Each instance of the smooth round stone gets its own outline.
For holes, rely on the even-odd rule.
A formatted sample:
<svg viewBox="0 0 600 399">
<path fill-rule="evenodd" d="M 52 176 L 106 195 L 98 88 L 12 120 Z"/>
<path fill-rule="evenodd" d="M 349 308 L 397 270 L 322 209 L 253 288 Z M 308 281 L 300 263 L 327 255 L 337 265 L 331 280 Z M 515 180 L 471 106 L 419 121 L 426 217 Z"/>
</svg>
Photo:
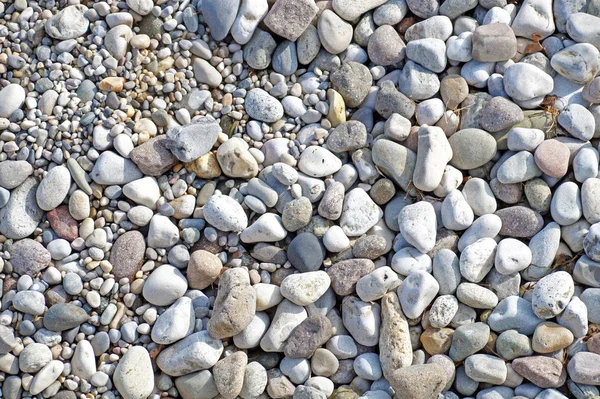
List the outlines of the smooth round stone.
<svg viewBox="0 0 600 399">
<path fill-rule="evenodd" d="M 589 178 L 581 185 L 581 198 L 584 218 L 590 223 L 594 224 L 600 221 L 600 184 L 600 179 L 594 178 Z"/>
<path fill-rule="evenodd" d="M 458 256 L 452 251 L 444 248 L 437 252 L 433 260 L 433 275 L 439 283 L 440 288 L 439 293 L 443 295 L 452 294 L 454 293 L 461 279 L 459 260 Z"/>
<path fill-rule="evenodd" d="M 240 8 L 236 18 L 231 28 L 231 35 L 238 44 L 242 45 L 248 43 L 260 21 L 268 13 L 268 3 L 264 0 L 246 0 L 241 2 Z"/>
<path fill-rule="evenodd" d="M 104 44 L 106 48 L 110 55 L 117 59 L 123 58 L 127 53 L 128 48 L 128 44 L 131 39 L 134 35 L 132 29 L 127 25 L 117 25 L 110 29 L 106 34 L 104 38 Z"/>
<path fill-rule="evenodd" d="M 551 177 L 560 178 L 566 174 L 569 164 L 570 151 L 567 145 L 557 140 L 552 139 L 543 141 L 537 148 L 534 153 L 535 159 L 537 165 L 543 173 Z"/>
<path fill-rule="evenodd" d="M 579 186 L 574 182 L 565 182 L 556 189 L 552 198 L 550 209 L 553 220 L 563 226 L 571 225 L 581 218 L 583 212 L 582 207 L 580 191 Z"/>
<path fill-rule="evenodd" d="M 358 344 L 369 346 L 377 345 L 379 338 L 379 331 L 381 322 L 380 313 L 380 306 L 375 303 L 370 303 L 364 302 L 355 297 L 349 296 L 344 299 L 342 303 L 342 317 L 344 325 Z"/>
<path fill-rule="evenodd" d="M 383 25 L 376 29 L 369 39 L 368 50 L 369 59 L 376 65 L 386 66 L 396 64 L 405 58 L 406 46 L 402 39 L 395 29 L 390 25 Z"/>
<path fill-rule="evenodd" d="M 589 147 L 582 147 L 577 153 L 573 161 L 573 170 L 575 175 L 575 179 L 579 182 L 582 183 L 591 178 L 595 178 L 598 174 L 598 168 L 600 161 L 600 157 L 596 149 Z"/>
<path fill-rule="evenodd" d="M 560 271 L 549 274 L 537 282 L 533 290 L 532 303 L 533 310 L 538 317 L 545 319 L 549 319 L 554 317 L 562 312 L 568 304 L 574 292 L 574 285 L 572 277 L 569 273 L 563 271 Z"/>
<path fill-rule="evenodd" d="M 494 263 L 494 259 L 496 252 L 496 242 L 493 238 L 482 238 L 465 247 L 460 256 L 460 270 L 463 277 L 469 281 L 477 283 L 481 281 L 489 272 L 492 268 Z"/>
<path fill-rule="evenodd" d="M 483 354 L 476 354 L 468 357 L 465 361 L 465 373 L 472 379 L 479 382 L 486 382 L 492 384 L 502 384 L 506 380 L 507 374 L 507 367 L 503 360 L 495 356 Z"/>
<path fill-rule="evenodd" d="M 545 136 L 543 131 L 539 129 L 517 127 L 512 129 L 508 132 L 507 141 L 508 149 L 512 151 L 528 151 L 533 152 L 544 140 Z"/>
<path fill-rule="evenodd" d="M 430 309 L 429 317 L 429 321 L 432 327 L 441 328 L 445 327 L 450 324 L 455 315 L 458 310 L 458 300 L 452 295 L 442 295 L 435 300 L 432 305 Z"/>
<path fill-rule="evenodd" d="M 196 58 L 193 64 L 194 78 L 200 83 L 204 83 L 211 87 L 215 88 L 219 86 L 222 82 L 222 77 L 215 67 L 211 65 L 208 61 L 200 58 Z"/>
<path fill-rule="evenodd" d="M 518 62 L 510 66 L 505 70 L 504 77 L 504 89 L 508 95 L 517 101 L 527 101 L 535 98 L 542 97 L 552 92 L 554 85 L 552 77 L 535 66 L 530 64 Z"/>
<path fill-rule="evenodd" d="M 575 338 L 582 338 L 587 334 L 588 328 L 587 308 L 583 302 L 577 297 L 573 297 L 565 309 L 556 319 L 560 325 L 569 329 Z"/>
<path fill-rule="evenodd" d="M 327 9 L 323 11 L 318 20 L 317 28 L 322 46 L 331 54 L 338 54 L 347 49 L 353 37 L 353 29 L 351 25 L 343 20 L 334 12 Z"/>
<path fill-rule="evenodd" d="M 481 127 L 487 131 L 492 132 L 497 132 L 513 126 L 522 121 L 524 117 L 523 112 L 519 106 L 503 97 L 494 97 L 486 104 L 482 111 Z"/>
<path fill-rule="evenodd" d="M 497 171 L 497 178 L 500 183 L 508 185 L 527 181 L 533 178 L 541 176 L 542 172 L 538 167 L 535 161 L 533 154 L 527 151 L 520 151 L 505 160 Z"/>
<path fill-rule="evenodd" d="M 44 313 L 45 301 L 44 295 L 42 293 L 35 291 L 20 291 L 15 294 L 13 301 L 13 306 L 17 311 L 36 316 L 38 316 Z"/>
<path fill-rule="evenodd" d="M 196 371 L 212 367 L 218 360 L 223 351 L 223 347 L 221 341 L 210 336 L 207 331 L 202 331 L 193 334 L 183 339 L 163 350 L 157 358 L 157 366 L 164 372 L 171 376 L 181 376 Z"/>
<path fill-rule="evenodd" d="M 418 131 L 418 145 L 417 156 L 413 178 L 413 184 L 419 189 L 425 191 L 432 191 L 439 186 L 448 161 L 452 158 L 452 153 L 451 148 L 442 129 L 438 127 L 421 126 Z M 458 199 L 463 196 L 459 192 L 452 201 L 452 204 L 459 203 Z"/>
<path fill-rule="evenodd" d="M 529 339 L 525 334 L 521 334 L 514 330 L 509 330 L 501 333 L 496 340 L 496 349 L 499 355 L 508 361 L 525 356 L 531 356 L 533 353 Z"/>
<path fill-rule="evenodd" d="M 265 69 L 271 64 L 272 55 L 276 48 L 277 44 L 270 33 L 269 33 L 257 28 L 254 34 L 248 43 L 244 46 L 243 57 L 250 67 L 259 70 Z"/>
<path fill-rule="evenodd" d="M 482 349 L 487 345 L 490 335 L 490 329 L 485 323 L 478 322 L 457 327 L 452 337 L 452 343 L 450 348 L 449 355 L 454 361 L 461 361 Z"/>
<path fill-rule="evenodd" d="M 425 201 L 421 201 L 414 204 L 403 207 L 398 216 L 398 222 L 400 231 L 404 239 L 410 244 L 423 253 L 427 253 L 435 246 L 437 230 L 437 219 L 435 210 L 431 204 Z"/>
<path fill-rule="evenodd" d="M 338 153 L 348 151 L 353 151 L 364 147 L 367 141 L 367 131 L 365 125 L 359 121 L 352 120 L 341 124 L 334 129 L 329 135 L 327 141 L 327 148 L 332 151 Z"/>
<path fill-rule="evenodd" d="M 566 24 L 565 28 L 571 38 L 577 42 L 585 42 L 590 43 L 597 47 L 600 43 L 596 35 L 598 27 L 598 16 L 597 12 L 586 13 L 579 9 L 568 7 L 568 2 L 561 10 L 566 13 Z M 598 10 L 597 6 L 592 6 L 589 11 Z M 561 21 L 564 25 L 564 15 L 562 15 Z"/>
<path fill-rule="evenodd" d="M 123 185 L 135 180 L 142 178 L 143 174 L 131 160 L 122 157 L 111 151 L 105 151 L 100 154 L 89 176 L 98 184 L 105 185 Z"/>
<path fill-rule="evenodd" d="M 89 21 L 85 15 L 87 8 L 82 5 L 73 5 L 64 8 L 58 12 L 46 21 L 45 28 L 46 33 L 53 38 L 60 40 L 76 39 L 86 33 L 89 27 Z"/>
<path fill-rule="evenodd" d="M 415 103 L 404 94 L 397 90 L 393 82 L 385 79 L 380 85 L 380 88 L 377 94 L 375 105 L 375 109 L 379 114 L 385 118 L 387 118 L 396 113 L 406 118 L 411 118 L 415 112 Z"/>
<path fill-rule="evenodd" d="M 31 343 L 23 349 L 18 358 L 19 368 L 22 372 L 29 373 L 36 373 L 52 360 L 52 353 L 46 345 L 39 343 Z"/>
<path fill-rule="evenodd" d="M 489 185 L 484 179 L 478 178 L 471 178 L 463 185 L 462 194 L 464 198 L 473 211 L 475 215 L 480 216 L 494 213 L 497 208 L 497 202 Z"/>
<path fill-rule="evenodd" d="M 446 106 L 444 105 L 443 101 L 437 98 L 426 100 L 418 104 L 416 110 L 416 116 L 417 122 L 421 125 L 433 125 L 441 119 L 444 115 Z"/>
<path fill-rule="evenodd" d="M 213 0 L 208 0 L 201 3 L 201 10 L 205 20 L 210 30 L 212 37 L 217 41 L 221 41 L 226 37 L 234 22 L 237 14 L 240 3 L 240 0 L 227 0 L 223 1 Z"/>
<path fill-rule="evenodd" d="M 318 348 L 315 352 L 311 359 L 311 369 L 316 375 L 328 377 L 335 373 L 339 367 L 339 361 L 334 353 L 328 349 L 322 348 Z M 333 337 L 328 343 L 333 341 L 337 338 Z M 338 336 L 341 337 L 352 338 L 347 336 Z M 356 354 L 356 345 L 354 345 L 354 349 Z M 331 385 L 333 388 L 333 383 Z"/>
<path fill-rule="evenodd" d="M 262 242 L 260 241 L 269 242 L 274 242 L 282 240 L 286 237 L 288 232 L 285 229 L 281 221 L 281 217 L 272 213 L 266 213 L 259 217 L 254 223 L 244 230 L 240 236 L 241 242 L 249 243 Z"/>
<path fill-rule="evenodd" d="M 241 205 L 234 199 L 230 197 L 221 195 L 213 195 L 204 206 L 203 210 L 204 216 L 207 222 L 216 228 L 222 231 L 234 231 L 238 232 L 244 230 L 248 225 L 248 219 Z"/>
<path fill-rule="evenodd" d="M 136 399 L 143 398 L 151 394 L 154 387 L 154 376 L 150 356 L 146 348 L 139 346 L 132 346 L 120 360 L 115 370 L 113 378 L 115 386 L 121 395 L 127 399 Z"/>
<path fill-rule="evenodd" d="M 496 212 L 495 215 L 499 216 L 502 222 L 502 227 L 499 234 L 505 236 L 519 238 L 527 238 L 531 237 L 540 231 L 544 225 L 542 217 L 538 212 L 523 206 L 514 206 L 512 207 L 502 209 Z"/>
<path fill-rule="evenodd" d="M 448 140 L 452 149 L 453 156 L 450 162 L 451 165 L 462 170 L 470 170 L 484 165 L 492 159 L 496 153 L 496 142 L 493 136 L 482 130 L 478 129 L 463 129 L 453 134 Z"/>
<path fill-rule="evenodd" d="M 421 270 L 430 273 L 432 272 L 432 262 L 430 257 L 426 254 L 424 254 L 412 247 L 405 247 L 395 253 L 391 261 L 391 266 L 394 271 L 400 275 L 407 276 L 414 271 Z"/>
<path fill-rule="evenodd" d="M 477 88 L 482 88 L 486 87 L 487 83 L 494 71 L 494 67 L 495 63 L 491 62 L 481 62 L 474 60 L 470 60 L 461 67 L 460 74 L 466 80 L 468 84 Z"/>
<path fill-rule="evenodd" d="M 365 233 L 379 222 L 383 216 L 383 211 L 362 188 L 356 188 L 345 195 L 342 213 L 339 223 L 346 235 L 350 237 L 359 236 Z"/>
<path fill-rule="evenodd" d="M 165 306 L 170 305 L 183 295 L 187 289 L 188 285 L 186 278 L 181 273 L 178 269 L 170 265 L 162 265 L 153 271 L 145 282 L 143 289 L 143 295 L 146 300 L 151 303 L 158 306 Z"/>
<path fill-rule="evenodd" d="M 588 385 L 600 385 L 600 378 L 598 378 L 598 373 L 600 366 L 600 355 L 589 352 L 579 352 L 572 357 L 567 366 L 567 369 L 569 376 L 573 382 Z"/>
<path fill-rule="evenodd" d="M 562 127 L 572 136 L 583 141 L 587 141 L 593 137 L 595 128 L 595 122 L 593 114 L 588 109 L 581 105 L 577 104 L 569 104 L 558 116 L 557 121 L 561 127 Z"/>
<path fill-rule="evenodd" d="M 372 76 L 367 67 L 354 61 L 344 62 L 341 67 L 331 73 L 330 78 L 334 88 L 343 98 L 346 106 L 350 108 L 357 108 L 369 94 L 373 80 Z"/>
<path fill-rule="evenodd" d="M 406 278 L 398 289 L 398 296 L 404 312 L 408 318 L 416 318 L 420 316 L 428 305 L 433 301 L 439 290 L 439 285 L 436 279 L 430 274 L 424 271 L 415 271 Z"/>
<path fill-rule="evenodd" d="M 288 299 L 298 305 L 302 306 L 306 306 L 314 302 L 322 296 L 329 287 L 330 283 L 329 275 L 323 271 L 315 271 L 311 272 L 308 272 L 290 275 L 283 280 L 280 287 L 282 296 Z"/>
<path fill-rule="evenodd" d="M 24 182 L 12 191 L 8 202 L 5 207 L 0 209 L 0 232 L 8 238 L 17 239 L 22 239 L 32 234 L 41 220 L 44 212 L 38 207 L 35 196 L 38 185 L 36 180 L 32 177 L 26 179 Z"/>
<path fill-rule="evenodd" d="M 452 190 L 446 197 L 442 203 L 441 214 L 444 227 L 450 230 L 459 231 L 466 229 L 472 225 L 474 218 L 474 213 L 462 194 L 460 190 Z"/>
<path fill-rule="evenodd" d="M 298 61 L 296 49 L 296 43 L 289 41 L 284 41 L 276 48 L 273 54 L 272 65 L 274 71 L 283 75 L 288 76 L 293 74 L 298 68 Z"/>
<path fill-rule="evenodd" d="M 446 45 L 448 50 L 446 51 L 448 59 L 455 63 L 460 62 L 468 62 L 472 60 L 472 32 L 468 31 L 457 34 L 459 36 L 452 36 L 448 39 Z"/>
<path fill-rule="evenodd" d="M 443 367 L 437 364 L 420 364 L 401 368 L 396 370 L 390 378 L 390 385 L 398 392 L 403 392 L 407 399 L 411 399 L 435 397 L 443 390 L 447 379 L 447 374 Z"/>
<path fill-rule="evenodd" d="M 316 271 L 321 267 L 325 254 L 318 238 L 314 234 L 307 232 L 297 235 L 291 242 L 288 247 L 287 255 L 289 260 L 297 270 L 303 273 Z"/>
<path fill-rule="evenodd" d="M 275 122 L 283 117 L 284 111 L 283 107 L 280 102 L 265 91 L 256 87 L 255 89 L 249 91 L 245 100 L 245 108 L 248 113 L 248 115 L 254 119 L 269 123 Z"/>
<path fill-rule="evenodd" d="M 342 161 L 327 149 L 319 146 L 310 146 L 303 151 L 298 164 L 298 168 L 304 173 L 313 177 L 324 177 L 332 174 L 338 171 L 342 165 Z"/>
<path fill-rule="evenodd" d="M 488 318 L 488 323 L 491 329 L 497 332 L 501 332 L 513 329 L 522 334 L 531 335 L 534 331 L 536 327 L 543 320 L 536 316 L 532 308 L 531 302 L 517 296 L 511 296 L 501 301 Z"/>
<path fill-rule="evenodd" d="M 89 315 L 81 308 L 71 303 L 56 303 L 49 308 L 43 319 L 45 328 L 51 331 L 59 332 L 77 327 L 89 319 Z"/>
<path fill-rule="evenodd" d="M 5 118 L 9 118 L 15 111 L 19 110 L 25 101 L 26 95 L 25 91 L 20 85 L 14 84 L 9 84 L 0 91 L 0 96 L 5 99 L 0 106 L 0 117 Z"/>
<path fill-rule="evenodd" d="M 535 178 L 526 182 L 524 192 L 531 208 L 539 212 L 546 213 L 550 208 L 552 196 L 551 190 L 546 182 L 540 178 Z"/>
<path fill-rule="evenodd" d="M 477 309 L 493 309 L 498 303 L 498 298 L 494 293 L 494 292 L 477 284 L 464 282 L 457 287 L 456 295 L 459 301 L 468 306 Z"/>
<path fill-rule="evenodd" d="M 572 82 L 583 85 L 589 82 L 597 75 L 600 70 L 600 51 L 590 43 L 578 43 L 564 49 L 553 55 L 551 59 L 551 65 L 554 70 Z"/>
<path fill-rule="evenodd" d="M 421 39 L 410 41 L 406 47 L 406 54 L 407 58 L 434 72 L 439 73 L 443 71 L 446 67 L 446 45 L 443 40 L 432 38 Z"/>
<path fill-rule="evenodd" d="M 328 251 L 336 253 L 344 250 L 350 247 L 350 242 L 348 238 L 341 227 L 335 225 L 329 228 L 323 237 L 323 243 L 325 247 Z"/>
<path fill-rule="evenodd" d="M 307 65 L 311 63 L 315 58 L 318 54 L 321 47 L 320 41 L 317 28 L 313 25 L 308 25 L 306 29 L 298 39 L 296 42 L 298 60 L 300 64 Z"/>
<path fill-rule="evenodd" d="M 402 0 L 394 0 L 386 2 L 382 5 L 376 8 L 373 14 L 373 20 L 375 24 L 379 26 L 384 25 L 394 25 L 398 23 L 407 15 L 408 9 L 406 2 Z"/>
<path fill-rule="evenodd" d="M 574 338 L 572 333 L 566 328 L 552 322 L 543 322 L 538 325 L 532 338 L 532 349 L 536 352 L 545 354 L 554 352 L 565 348 L 571 344 Z"/>
<path fill-rule="evenodd" d="M 399 281 L 398 276 L 389 266 L 384 266 L 376 269 L 359 280 L 356 285 L 356 291 L 358 296 L 365 302 L 371 302 L 376 300 L 382 298 L 389 289 L 397 285 Z"/>
<path fill-rule="evenodd" d="M 413 100 L 422 100 L 429 99 L 439 91 L 440 87 L 440 82 L 437 74 L 409 60 L 407 61 L 398 78 L 398 84 L 401 92 L 409 98 Z"/>
<path fill-rule="evenodd" d="M 521 241 L 511 238 L 505 238 L 498 243 L 496 250 L 494 265 L 498 272 L 504 275 L 509 275 L 525 269 L 530 265 L 532 258 L 532 253 L 528 246 Z"/>
<path fill-rule="evenodd" d="M 353 365 L 354 370 L 359 377 L 364 378 L 371 381 L 376 381 L 382 377 L 382 371 L 380 362 L 379 357 L 376 353 L 366 353 L 358 356 L 355 360 Z"/>
</svg>

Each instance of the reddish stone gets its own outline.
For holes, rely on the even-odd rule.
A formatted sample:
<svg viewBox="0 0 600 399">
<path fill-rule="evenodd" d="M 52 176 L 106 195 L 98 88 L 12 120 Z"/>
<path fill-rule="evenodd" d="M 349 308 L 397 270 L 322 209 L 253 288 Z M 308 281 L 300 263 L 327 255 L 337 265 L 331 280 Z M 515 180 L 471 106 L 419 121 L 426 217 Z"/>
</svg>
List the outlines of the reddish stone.
<svg viewBox="0 0 600 399">
<path fill-rule="evenodd" d="M 67 205 L 62 205 L 50 211 L 46 215 L 51 227 L 59 237 L 71 242 L 78 237 L 78 223 L 70 214 Z"/>
</svg>

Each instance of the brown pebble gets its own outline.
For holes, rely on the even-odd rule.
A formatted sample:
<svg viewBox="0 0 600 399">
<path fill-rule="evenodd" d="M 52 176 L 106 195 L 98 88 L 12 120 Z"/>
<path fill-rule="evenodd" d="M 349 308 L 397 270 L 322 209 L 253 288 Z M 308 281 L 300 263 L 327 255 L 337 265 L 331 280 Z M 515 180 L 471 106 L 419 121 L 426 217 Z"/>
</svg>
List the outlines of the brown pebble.
<svg viewBox="0 0 600 399">
<path fill-rule="evenodd" d="M 51 227 L 59 237 L 71 242 L 78 237 L 78 223 L 70 214 L 67 205 L 62 205 L 50 211 L 46 215 Z"/>
<path fill-rule="evenodd" d="M 191 254 L 187 269 L 187 278 L 189 287 L 202 290 L 212 284 L 219 276 L 223 267 L 220 259 L 215 255 L 207 251 L 199 250 Z"/>
</svg>

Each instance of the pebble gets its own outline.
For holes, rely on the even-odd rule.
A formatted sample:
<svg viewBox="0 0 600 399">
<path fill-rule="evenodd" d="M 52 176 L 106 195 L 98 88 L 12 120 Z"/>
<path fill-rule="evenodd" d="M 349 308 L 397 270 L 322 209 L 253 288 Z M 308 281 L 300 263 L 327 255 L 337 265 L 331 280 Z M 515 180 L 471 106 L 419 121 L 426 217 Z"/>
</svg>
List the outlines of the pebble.
<svg viewBox="0 0 600 399">
<path fill-rule="evenodd" d="M 448 140 L 453 154 L 450 164 L 458 169 L 467 170 L 476 168 L 484 165 L 492 159 L 496 153 L 497 146 L 495 141 L 492 136 L 483 130 L 470 128 L 461 130 L 452 135 Z"/>
<path fill-rule="evenodd" d="M 329 275 L 323 271 L 314 271 L 312 272 L 308 272 L 290 275 L 283 280 L 280 287 L 282 296 L 294 303 L 301 306 L 306 306 L 313 303 L 321 297 L 329 287 L 330 283 Z"/>
<path fill-rule="evenodd" d="M 265 122 L 275 122 L 283 117 L 284 110 L 280 102 L 262 89 L 253 89 L 248 93 L 245 104 L 247 112 L 253 118 Z"/>
<path fill-rule="evenodd" d="M 212 338 L 207 331 L 201 331 L 190 335 L 162 351 L 156 359 L 158 367 L 164 372 L 171 376 L 177 377 L 183 375 L 196 371 L 209 368 L 216 364 L 223 350 L 222 342 L 218 339 Z"/>
<path fill-rule="evenodd" d="M 538 317 L 545 319 L 553 318 L 562 312 L 568 304 L 574 292 L 573 278 L 566 272 L 562 271 L 558 271 L 547 276 L 538 281 L 534 287 L 532 299 L 532 306 L 535 313 Z"/>
<path fill-rule="evenodd" d="M 226 37 L 234 22 L 240 5 L 240 0 L 227 0 L 222 2 L 214 0 L 209 0 L 201 2 L 201 10 L 205 20 L 211 32 L 211 34 L 215 40 L 221 40 Z"/>
<path fill-rule="evenodd" d="M 273 32 L 291 41 L 296 41 L 302 34 L 319 11 L 319 8 L 313 2 L 306 0 L 297 1 L 289 0 L 277 1 L 270 10 L 264 22 Z"/>
<path fill-rule="evenodd" d="M 352 61 L 344 63 L 336 70 L 331 74 L 330 78 L 334 88 L 343 98 L 347 107 L 351 108 L 355 108 L 359 106 L 367 96 L 372 85 L 373 79 L 367 67 L 359 63 Z"/>
<path fill-rule="evenodd" d="M 341 18 L 333 11 L 326 9 L 321 14 L 318 20 L 318 25 L 317 25 L 320 41 L 325 50 L 332 54 L 338 54 L 347 49 L 353 37 L 353 30 L 352 26 Z"/>
<path fill-rule="evenodd" d="M 591 44 L 587 43 L 579 43 L 567 47 L 553 55 L 551 59 L 551 65 L 553 69 L 566 78 L 571 81 L 578 84 L 586 84 L 594 78 L 600 69 L 600 61 L 597 60 L 600 55 L 599 50 Z"/>
<path fill-rule="evenodd" d="M 398 290 L 398 296 L 403 310 L 407 317 L 412 318 L 416 318 L 420 316 L 428 305 L 432 302 L 439 290 L 439 284 L 432 275 L 424 271 L 415 271 L 408 276 L 402 283 Z"/>
<path fill-rule="evenodd" d="M 31 235 L 43 217 L 43 211 L 38 207 L 36 199 L 36 192 L 39 185 L 34 177 L 29 177 L 21 184 L 11 192 L 11 196 L 6 206 L 0 209 L 0 232 L 8 238 L 17 239 L 21 239 Z"/>
</svg>

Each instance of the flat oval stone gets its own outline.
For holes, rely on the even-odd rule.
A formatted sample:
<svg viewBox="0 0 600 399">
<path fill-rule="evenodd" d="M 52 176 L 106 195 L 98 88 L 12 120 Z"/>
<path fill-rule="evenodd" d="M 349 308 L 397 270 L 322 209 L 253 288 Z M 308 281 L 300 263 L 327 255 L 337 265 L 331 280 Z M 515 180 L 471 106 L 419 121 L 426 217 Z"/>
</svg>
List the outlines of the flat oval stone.
<svg viewBox="0 0 600 399">
<path fill-rule="evenodd" d="M 20 185 L 12 191 L 9 201 L 0 211 L 0 233 L 11 239 L 22 239 L 32 234 L 43 217 L 44 212 L 38 207 L 36 199 L 36 192 L 38 185 L 36 178 L 29 177 Z"/>
<path fill-rule="evenodd" d="M 254 119 L 270 123 L 275 122 L 283 117 L 284 113 L 284 109 L 280 102 L 265 91 L 256 87 L 255 89 L 249 91 L 246 97 L 245 104 L 245 108 L 248 113 L 248 115 Z"/>
<path fill-rule="evenodd" d="M 462 170 L 470 170 L 484 165 L 492 159 L 496 153 L 496 140 L 489 134 L 483 130 L 479 129 L 462 129 L 451 136 L 448 140 L 452 149 L 453 156 L 450 162 L 451 165 Z"/>
<path fill-rule="evenodd" d="M 144 259 L 146 246 L 143 235 L 138 231 L 134 230 L 126 232 L 118 237 L 111 249 L 110 262 L 113 267 L 112 272 L 117 280 L 127 277 L 132 282 L 136 273 L 140 270 Z"/>
<path fill-rule="evenodd" d="M 561 362 L 557 359 L 544 356 L 532 356 L 528 357 L 524 357 L 513 360 L 512 365 L 513 369 L 519 374 L 541 388 L 558 388 L 564 385 L 567 377 L 567 373 Z"/>
<path fill-rule="evenodd" d="M 31 239 L 23 239 L 14 243 L 11 255 L 11 263 L 13 267 L 13 271 L 21 275 L 27 275 L 34 277 L 51 263 L 51 257 L 49 252 L 43 245 L 36 241 Z"/>
<path fill-rule="evenodd" d="M 332 328 L 330 320 L 326 316 L 317 315 L 308 317 L 299 326 L 295 328 L 286 342 L 284 349 L 285 356 L 292 358 L 310 358 L 316 350 L 328 341 L 332 334 Z"/>
<path fill-rule="evenodd" d="M 573 280 L 570 274 L 564 271 L 560 271 L 549 274 L 537 282 L 534 288 L 532 298 L 532 304 L 533 310 L 538 317 L 545 319 L 550 319 L 561 313 L 569 303 L 574 292 L 574 285 Z"/>
<path fill-rule="evenodd" d="M 49 308 L 45 314 L 43 320 L 45 328 L 51 331 L 60 332 L 74 328 L 80 325 L 89 319 L 89 315 L 82 308 L 70 303 L 57 303 Z"/>
<path fill-rule="evenodd" d="M 542 216 L 537 212 L 529 208 L 522 206 L 514 206 L 495 211 L 495 215 L 499 216 L 502 222 L 502 227 L 499 234 L 505 236 L 519 238 L 528 238 L 533 236 L 543 228 L 544 224 Z"/>
</svg>

